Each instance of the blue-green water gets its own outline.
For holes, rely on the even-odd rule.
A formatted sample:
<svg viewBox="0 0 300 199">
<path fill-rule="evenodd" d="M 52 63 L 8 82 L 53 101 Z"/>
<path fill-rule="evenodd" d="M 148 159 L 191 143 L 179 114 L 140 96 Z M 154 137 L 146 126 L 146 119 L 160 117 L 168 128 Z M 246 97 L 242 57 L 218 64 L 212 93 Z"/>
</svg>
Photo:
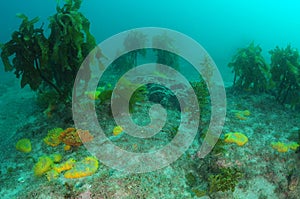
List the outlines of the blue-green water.
<svg viewBox="0 0 300 199">
<path fill-rule="evenodd" d="M 91 22 L 91 30 L 99 43 L 109 37 L 122 31 L 134 28 L 151 26 L 152 27 L 161 27 L 173 29 L 181 32 L 193 38 L 197 41 L 209 52 L 221 71 L 228 72 L 227 65 L 237 48 L 243 47 L 254 41 L 262 47 L 264 56 L 269 56 L 268 51 L 278 45 L 284 47 L 289 43 L 296 48 L 300 46 L 300 3 L 296 0 L 285 1 L 275 0 L 266 0 L 262 1 L 256 0 L 239 1 L 239 0 L 202 1 L 192 0 L 188 1 L 170 0 L 137 1 L 133 0 L 117 0 L 108 1 L 91 0 L 87 1 L 83 1 L 81 10 Z M 0 42 L 5 42 L 9 40 L 11 32 L 17 28 L 20 23 L 20 19 L 15 16 L 16 13 L 24 13 L 31 17 L 40 16 L 42 22 L 47 23 L 47 17 L 55 13 L 56 1 L 52 0 L 47 1 L 31 0 L 22 1 L 14 0 L 9 1 L 1 1 L 0 25 L 1 29 Z M 227 79 L 224 73 L 223 78 Z"/>
<path fill-rule="evenodd" d="M 56 140 L 47 134 L 53 129 L 58 127 L 64 129 L 75 126 L 71 116 L 70 104 L 51 104 L 52 94 L 44 84 L 47 96 L 42 98 L 43 92 L 33 92 L 27 85 L 23 90 L 13 73 L 6 73 L 0 60 L 0 135 L 2 139 L 1 150 L 4 161 L 0 161 L 0 198 L 134 198 L 176 198 L 198 198 L 205 195 L 215 198 L 280 199 L 287 198 L 298 199 L 300 190 L 299 153 L 294 152 L 299 148 L 300 114 L 292 108 L 293 96 L 297 96 L 299 102 L 299 95 L 291 95 L 287 104 L 279 104 L 274 94 L 278 91 L 273 87 L 267 92 L 258 94 L 253 92 L 235 93 L 227 87 L 226 106 L 214 110 L 219 113 L 226 112 L 225 125 L 221 125 L 222 133 L 216 147 L 205 159 L 201 159 L 198 152 L 209 124 L 211 104 L 204 100 L 209 99 L 202 82 L 192 82 L 199 92 L 197 97 L 202 100 L 200 125 L 190 146 L 180 157 L 163 168 L 148 173 L 128 174 L 107 165 L 99 158 L 99 168 L 94 166 L 94 173 L 85 178 L 67 179 L 64 171 L 56 176 L 45 177 L 46 172 L 55 170 L 59 163 L 53 161 L 43 176 L 34 176 L 34 169 L 40 157 L 51 157 L 55 152 L 62 155 L 61 163 L 66 163 L 70 158 L 74 158 L 80 167 L 85 169 L 83 161 L 92 154 L 88 147 L 80 145 L 83 141 L 79 141 L 72 146 L 61 132 Z M 232 84 L 233 75 L 228 65 L 237 49 L 246 47 L 253 41 L 263 49 L 262 54 L 268 64 L 270 64 L 270 55 L 268 51 L 274 49 L 277 45 L 284 48 L 290 43 L 293 48 L 300 49 L 300 2 L 296 0 L 283 1 L 275 0 L 230 1 L 220 0 L 189 0 L 185 1 L 171 0 L 106 0 L 83 0 L 80 10 L 91 22 L 91 31 L 98 43 L 125 30 L 146 27 L 168 28 L 182 33 L 194 39 L 203 46 L 215 62 L 227 86 Z M 115 68 L 111 68 L 112 75 L 107 75 L 114 80 L 108 84 L 105 79 L 95 92 L 89 90 L 85 93 L 90 99 L 95 100 L 98 121 L 103 127 L 108 138 L 124 149 L 135 153 L 154 150 L 164 146 L 175 137 L 179 129 L 178 124 L 185 119 L 189 111 L 199 113 L 187 105 L 183 111 L 186 115 L 182 116 L 174 94 L 155 84 L 140 88 L 141 96 L 146 91 L 150 93 L 148 104 L 143 99 L 135 103 L 137 110 L 130 116 L 140 124 L 149 123 L 149 107 L 154 103 L 161 102 L 168 111 L 168 123 L 153 140 L 147 138 L 142 142 L 129 136 L 124 130 L 115 136 L 116 123 L 113 117 L 124 119 L 123 113 L 111 114 L 110 103 L 106 98 L 111 92 L 111 83 L 116 81 Z M 39 25 L 43 25 L 47 37 L 50 33 L 48 26 L 48 17 L 56 13 L 56 0 L 12 0 L 0 2 L 0 44 L 11 40 L 11 33 L 18 29 L 22 19 L 16 17 L 16 13 L 23 13 L 32 18 L 40 16 Z M 30 139 L 33 151 L 26 153 L 16 150 L 16 142 L 22 138 Z M 226 182 L 224 187 L 216 188 L 212 178 L 228 174 L 230 180 L 236 181 L 232 184 Z M 113 160 L 122 166 L 129 162 L 124 158 L 103 150 Z M 224 138 L 242 136 L 246 141 L 238 146 Z M 181 73 L 187 76 L 192 72 L 180 65 Z M 153 111 L 153 114 L 159 122 L 163 115 Z M 152 159 L 151 166 L 159 166 L 157 159 Z M 52 147 L 50 140 L 59 142 L 58 146 Z M 82 102 L 84 108 L 89 109 L 91 104 Z M 299 77 L 298 69 L 292 68 L 295 76 Z M 156 55 L 154 50 L 147 55 L 152 58 Z M 125 78 L 125 84 L 137 86 Z M 189 125 L 181 132 L 190 133 Z M 181 91 L 184 97 L 188 98 L 187 92 Z M 299 79 L 297 81 L 296 94 L 299 89 Z M 165 75 L 156 71 L 163 80 Z M 86 134 L 88 139 L 93 139 L 93 135 Z M 180 88 L 180 84 L 173 84 L 174 88 Z M 230 185 L 237 189 L 228 191 Z M 224 101 L 225 95 L 217 95 Z M 167 154 L 161 153 L 162 161 Z M 192 117 L 187 123 L 193 125 Z M 156 129 L 154 124 L 148 128 Z M 99 145 L 105 143 L 100 139 Z M 86 121 L 87 126 L 92 123 Z"/>
</svg>

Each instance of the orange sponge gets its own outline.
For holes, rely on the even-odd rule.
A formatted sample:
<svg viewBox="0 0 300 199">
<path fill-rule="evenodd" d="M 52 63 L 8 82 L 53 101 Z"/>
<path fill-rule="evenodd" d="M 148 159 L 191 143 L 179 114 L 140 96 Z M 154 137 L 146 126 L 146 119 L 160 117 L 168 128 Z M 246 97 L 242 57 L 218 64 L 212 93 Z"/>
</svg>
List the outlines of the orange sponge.
<svg viewBox="0 0 300 199">
<path fill-rule="evenodd" d="M 85 159 L 81 160 L 81 161 L 76 163 L 74 167 L 70 170 L 67 171 L 64 175 L 65 178 L 79 178 L 89 176 L 93 174 L 97 171 L 99 164 L 98 165 L 98 160 L 94 157 L 86 157 Z"/>
</svg>

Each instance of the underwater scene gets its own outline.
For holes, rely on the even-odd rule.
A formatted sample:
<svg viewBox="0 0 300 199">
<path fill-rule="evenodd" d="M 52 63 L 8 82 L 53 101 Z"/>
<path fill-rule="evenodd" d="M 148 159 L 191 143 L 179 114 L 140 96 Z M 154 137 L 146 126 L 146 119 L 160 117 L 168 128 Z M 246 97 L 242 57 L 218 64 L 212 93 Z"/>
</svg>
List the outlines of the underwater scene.
<svg viewBox="0 0 300 199">
<path fill-rule="evenodd" d="M 263 0 L 218 0 L 205 1 L 159 0 L 146 1 L 100 0 L 11 0 L 1 2 L 0 24 L 2 28 L 0 39 L 0 133 L 1 137 L 0 186 L 0 199 L 180 199 L 300 199 L 300 1 Z"/>
</svg>

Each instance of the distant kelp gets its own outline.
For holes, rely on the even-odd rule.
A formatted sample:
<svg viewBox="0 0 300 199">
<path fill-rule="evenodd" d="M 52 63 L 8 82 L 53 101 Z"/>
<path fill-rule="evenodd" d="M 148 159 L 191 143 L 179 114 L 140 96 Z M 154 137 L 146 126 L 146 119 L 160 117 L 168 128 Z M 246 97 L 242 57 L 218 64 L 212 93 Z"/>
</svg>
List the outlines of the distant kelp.
<svg viewBox="0 0 300 199">
<path fill-rule="evenodd" d="M 281 103 L 286 103 L 290 104 L 294 106 L 300 102 L 300 77 L 299 73 L 300 67 L 299 53 L 297 49 L 291 47 L 289 44 L 286 48 L 281 48 L 277 47 L 269 52 L 271 55 L 271 68 L 272 80 L 274 87 L 274 93 L 277 100 Z"/>
<path fill-rule="evenodd" d="M 264 92 L 268 92 L 273 94 L 278 102 L 282 104 L 287 104 L 294 108 L 300 108 L 300 56 L 298 50 L 289 45 L 285 48 L 280 48 L 277 46 L 272 50 L 268 51 L 271 55 L 271 63 L 267 64 L 261 54 L 262 50 L 259 45 L 254 45 L 253 41 L 248 47 L 239 49 L 232 59 L 232 61 L 227 65 L 233 69 L 234 75 L 233 89 L 240 91 L 255 92 L 255 93 Z"/>
<path fill-rule="evenodd" d="M 266 90 L 268 82 L 269 77 L 269 67 L 265 61 L 265 60 L 261 54 L 262 50 L 260 46 L 253 43 L 252 41 L 248 47 L 239 49 L 237 53 L 233 56 L 232 61 L 227 65 L 233 69 L 234 75 L 234 80 L 233 85 L 235 89 L 244 90 L 250 90 L 254 92 L 261 92 Z"/>
</svg>

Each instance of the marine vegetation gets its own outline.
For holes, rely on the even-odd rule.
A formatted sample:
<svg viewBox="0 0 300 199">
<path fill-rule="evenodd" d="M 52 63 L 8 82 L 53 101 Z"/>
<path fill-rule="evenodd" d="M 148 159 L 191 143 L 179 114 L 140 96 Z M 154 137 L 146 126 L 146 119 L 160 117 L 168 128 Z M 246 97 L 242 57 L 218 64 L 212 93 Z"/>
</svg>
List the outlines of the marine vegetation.
<svg viewBox="0 0 300 199">
<path fill-rule="evenodd" d="M 201 114 L 200 113 L 200 117 L 205 114 L 202 113 L 207 113 L 207 111 L 211 111 L 206 109 L 208 107 L 209 103 L 209 92 L 206 84 L 204 80 L 200 77 L 200 80 L 191 82 L 190 83 L 197 97 L 197 99 Z"/>
<path fill-rule="evenodd" d="M 172 49 L 173 51 L 177 51 L 176 50 L 173 45 L 173 41 L 172 38 L 171 38 L 165 34 L 157 36 L 154 37 L 152 43 L 153 41 L 154 46 L 159 46 L 161 49 L 153 49 L 153 51 L 156 55 L 157 58 L 156 63 L 165 65 L 170 66 L 176 70 L 178 71 L 179 69 L 179 56 L 172 52 L 164 50 L 160 50 L 163 49 Z M 158 65 L 158 71 L 163 72 L 161 68 Z"/>
<path fill-rule="evenodd" d="M 285 49 L 277 47 L 269 52 L 271 55 L 271 69 L 272 79 L 274 86 L 274 93 L 277 100 L 278 101 L 283 104 L 285 103 L 289 104 L 293 107 L 300 104 L 300 77 L 299 73 L 300 67 L 299 53 L 297 49 L 292 48 L 289 44 Z"/>
<path fill-rule="evenodd" d="M 123 72 L 124 72 L 137 66 L 138 55 L 139 56 L 140 55 L 145 58 L 146 53 L 146 49 L 144 49 L 144 48 L 146 41 L 146 34 L 145 36 L 142 32 L 136 31 L 131 31 L 124 40 L 123 46 L 125 51 L 129 52 L 122 55 L 121 55 L 113 62 L 111 67 L 114 71 Z M 132 50 L 132 49 L 136 49 L 137 50 Z"/>
<path fill-rule="evenodd" d="M 52 98 L 41 98 L 47 100 L 47 104 L 68 103 L 70 102 L 72 87 L 78 70 L 83 60 L 96 45 L 95 38 L 89 33 L 90 25 L 88 20 L 83 14 L 78 11 L 81 4 L 81 0 L 66 0 L 64 5 L 61 8 L 58 4 L 56 8 L 57 13 L 49 18 L 49 23 L 50 33 L 49 37 L 45 37 L 43 23 L 40 27 L 36 27 L 36 23 L 40 20 L 38 17 L 30 20 L 26 15 L 22 14 L 16 15 L 23 20 L 18 30 L 13 32 L 11 40 L 4 44 L 2 47 L 1 57 L 6 71 L 14 71 L 17 78 L 21 78 L 21 86 L 22 88 L 28 84 L 32 90 L 37 91 L 41 95 L 46 95 L 51 92 Z"/>
<path fill-rule="evenodd" d="M 235 168 L 227 167 L 229 168 L 221 168 L 219 173 L 210 175 L 208 180 L 209 186 L 209 193 L 217 192 L 220 191 L 224 192 L 229 190 L 233 192 L 235 190 L 235 186 L 236 186 L 239 180 L 242 176 L 242 172 Z"/>
<path fill-rule="evenodd" d="M 259 45 L 255 46 L 253 42 L 246 48 L 239 49 L 236 54 L 228 65 L 229 67 L 233 68 L 234 76 L 234 81 L 233 85 L 234 89 L 255 92 L 264 92 L 266 91 L 272 93 L 280 104 L 288 104 L 291 108 L 296 109 L 300 107 L 300 76 L 299 72 L 300 68 L 300 58 L 298 50 L 289 45 L 285 48 L 281 48 L 277 46 L 272 50 L 269 51 L 271 58 L 270 67 L 265 61 L 261 54 L 262 50 Z"/>
<path fill-rule="evenodd" d="M 239 49 L 235 55 L 233 56 L 232 60 L 228 65 L 232 70 L 234 72 L 234 76 L 233 87 L 238 90 L 256 92 L 265 92 L 268 87 L 268 83 L 270 78 L 269 71 L 269 67 L 265 60 L 261 54 L 262 50 L 260 46 L 256 45 L 252 42 L 248 47 Z"/>
<path fill-rule="evenodd" d="M 115 94 L 115 98 L 129 99 L 129 112 L 132 113 L 135 111 L 135 106 L 136 104 L 145 102 L 147 99 L 148 91 L 146 85 L 140 84 L 136 84 L 125 78 L 121 78 L 120 81 L 120 85 L 121 83 L 122 87 L 119 91 L 118 94 Z M 98 107 L 103 108 L 104 108 L 104 105 L 109 105 L 109 109 L 111 108 L 110 105 L 112 97 L 113 89 L 111 86 L 106 86 L 102 87 L 98 87 L 98 88 L 94 96 L 97 103 Z M 132 96 L 128 96 L 129 92 L 130 94 L 132 92 Z M 111 112 L 111 110 L 108 111 Z"/>
<path fill-rule="evenodd" d="M 203 159 L 195 161 L 195 171 L 189 171 L 185 176 L 186 181 L 189 186 L 191 192 L 199 197 L 205 195 L 207 195 L 213 198 L 214 193 L 221 191 L 222 192 L 230 191 L 234 192 L 236 186 L 244 175 L 242 170 L 238 167 L 226 162 L 222 157 L 222 153 L 226 150 L 222 147 L 226 144 L 225 143 L 222 138 L 218 144 L 217 148 L 218 152 L 213 152 Z"/>
</svg>

